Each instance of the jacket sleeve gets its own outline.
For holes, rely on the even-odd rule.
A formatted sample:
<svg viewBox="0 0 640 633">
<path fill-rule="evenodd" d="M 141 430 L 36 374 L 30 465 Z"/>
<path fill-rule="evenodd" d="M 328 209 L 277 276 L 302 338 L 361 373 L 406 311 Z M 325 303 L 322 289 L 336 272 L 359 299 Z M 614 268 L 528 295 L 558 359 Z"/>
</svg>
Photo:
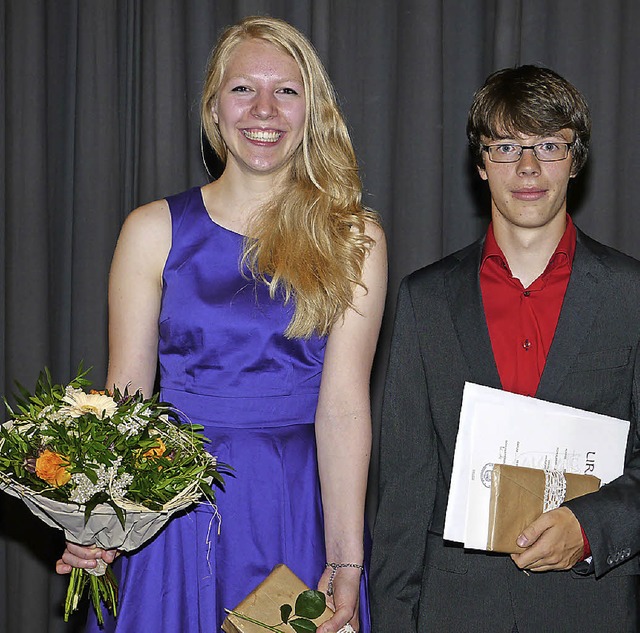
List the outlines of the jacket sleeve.
<svg viewBox="0 0 640 633">
<path fill-rule="evenodd" d="M 640 393 L 640 347 L 636 346 L 634 364 L 632 372 L 631 409 L 631 418 L 624 473 L 621 477 L 603 486 L 598 492 L 571 500 L 564 504 L 572 510 L 586 533 L 593 557 L 589 570 L 599 577 L 616 567 L 622 566 L 619 572 L 625 574 L 640 574 Z M 582 569 L 576 568 L 579 573 Z"/>
<path fill-rule="evenodd" d="M 427 382 L 419 344 L 418 329 L 408 282 L 405 278 L 400 289 L 383 402 L 380 448 L 379 504 L 375 522 L 371 569 L 371 590 L 372 632 L 377 633 L 416 633 L 427 534 L 433 507 L 438 466 L 437 451 L 430 415 Z"/>
</svg>

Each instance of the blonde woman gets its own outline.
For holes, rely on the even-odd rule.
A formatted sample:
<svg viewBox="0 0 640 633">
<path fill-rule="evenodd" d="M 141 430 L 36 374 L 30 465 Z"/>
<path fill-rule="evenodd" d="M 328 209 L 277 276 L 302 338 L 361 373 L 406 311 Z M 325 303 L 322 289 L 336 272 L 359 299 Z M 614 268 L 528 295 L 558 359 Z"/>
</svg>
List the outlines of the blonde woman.
<svg viewBox="0 0 640 633">
<path fill-rule="evenodd" d="M 374 215 L 363 208 L 355 155 L 329 80 L 315 51 L 301 33 L 281 20 L 252 16 L 225 30 L 212 54 L 205 80 L 201 111 L 204 133 L 226 166 L 219 180 L 136 209 L 126 220 L 114 256 L 110 280 L 110 353 L 108 384 L 152 391 L 159 357 L 162 396 L 204 427 L 213 452 L 236 469 L 219 498 L 220 526 L 211 508 L 203 506 L 175 520 L 142 551 L 118 559 L 121 593 L 117 621 L 107 618 L 106 631 L 218 632 L 227 608 L 232 608 L 279 563 L 285 563 L 308 584 L 326 592 L 337 614 L 318 631 L 333 633 L 349 622 L 356 631 L 369 631 L 363 568 L 364 501 L 370 450 L 369 377 L 383 310 L 386 287 L 386 253 L 383 233 Z M 115 553 L 69 544 L 56 568 L 66 574 L 73 566 L 93 567 L 98 557 L 111 562 Z"/>
</svg>

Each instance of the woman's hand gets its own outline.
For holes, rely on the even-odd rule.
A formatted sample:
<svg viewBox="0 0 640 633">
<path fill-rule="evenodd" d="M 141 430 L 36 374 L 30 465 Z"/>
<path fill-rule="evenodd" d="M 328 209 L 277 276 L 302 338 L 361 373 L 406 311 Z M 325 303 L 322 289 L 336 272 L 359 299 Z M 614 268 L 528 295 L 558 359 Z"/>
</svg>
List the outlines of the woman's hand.
<svg viewBox="0 0 640 633">
<path fill-rule="evenodd" d="M 71 572 L 73 568 L 89 569 L 93 569 L 98 565 L 97 561 L 101 559 L 108 564 L 112 563 L 118 554 L 117 550 L 106 550 L 93 546 L 82 546 L 67 542 L 66 547 L 61 558 L 56 563 L 56 572 L 59 574 L 67 574 Z"/>
<path fill-rule="evenodd" d="M 358 611 L 361 571 L 357 568 L 346 567 L 335 570 L 332 585 L 332 595 L 327 595 L 327 604 L 336 612 L 332 618 L 318 627 L 317 633 L 335 633 L 349 623 L 357 633 L 359 629 Z M 329 580 L 333 570 L 328 567 L 323 574 L 318 584 L 318 590 L 327 593 Z"/>
</svg>

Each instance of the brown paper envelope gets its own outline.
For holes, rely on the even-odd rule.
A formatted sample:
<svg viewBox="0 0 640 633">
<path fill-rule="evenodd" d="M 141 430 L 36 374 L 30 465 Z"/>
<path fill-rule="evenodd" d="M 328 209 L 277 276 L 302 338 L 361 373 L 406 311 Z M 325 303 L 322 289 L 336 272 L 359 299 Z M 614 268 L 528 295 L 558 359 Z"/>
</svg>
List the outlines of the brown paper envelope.
<svg viewBox="0 0 640 633">
<path fill-rule="evenodd" d="M 543 470 L 502 464 L 495 464 L 493 468 L 491 486 L 490 511 L 487 550 L 505 553 L 518 553 L 525 551 L 516 544 L 517 536 L 529 525 L 542 514 L 544 502 L 545 475 Z M 565 473 L 566 485 L 565 501 L 599 490 L 600 480 L 594 476 L 569 473 Z"/>
<path fill-rule="evenodd" d="M 284 564 L 276 565 L 265 581 L 261 583 L 238 605 L 233 610 L 287 632 L 296 633 L 291 626 L 280 624 L 280 606 L 284 604 L 290 604 L 293 608 L 298 595 L 309 588 Z M 265 628 L 242 619 L 230 613 L 225 619 L 221 627 L 227 633 L 265 633 Z M 328 606 L 324 613 L 318 618 L 312 621 L 318 625 L 329 619 L 333 613 Z"/>
</svg>

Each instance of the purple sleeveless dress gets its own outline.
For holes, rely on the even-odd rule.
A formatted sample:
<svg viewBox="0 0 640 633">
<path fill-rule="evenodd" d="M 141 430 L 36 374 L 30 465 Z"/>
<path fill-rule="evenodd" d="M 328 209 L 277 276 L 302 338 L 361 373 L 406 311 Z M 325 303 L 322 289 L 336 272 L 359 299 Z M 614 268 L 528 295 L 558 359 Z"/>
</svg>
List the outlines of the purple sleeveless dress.
<svg viewBox="0 0 640 633">
<path fill-rule="evenodd" d="M 205 209 L 199 187 L 168 198 L 172 221 L 172 245 L 163 274 L 164 285 L 159 323 L 159 353 L 162 400 L 172 403 L 195 423 L 203 424 L 211 452 L 235 469 L 226 479 L 226 490 L 217 492 L 218 515 L 205 504 L 171 520 L 159 534 L 136 553 L 120 557 L 114 565 L 120 588 L 118 615 L 115 620 L 105 613 L 105 627 L 100 629 L 92 612 L 86 630 L 125 633 L 218 633 L 225 616 L 224 608 L 232 609 L 279 563 L 285 563 L 312 589 L 325 568 L 322 508 L 317 468 L 314 422 L 326 339 L 313 336 L 309 340 L 287 339 L 282 335 L 292 316 L 293 307 L 270 299 L 267 287 L 241 274 L 239 267 L 243 237 L 214 223 Z M 370 631 L 364 577 L 361 594 L 361 633 Z"/>
</svg>

